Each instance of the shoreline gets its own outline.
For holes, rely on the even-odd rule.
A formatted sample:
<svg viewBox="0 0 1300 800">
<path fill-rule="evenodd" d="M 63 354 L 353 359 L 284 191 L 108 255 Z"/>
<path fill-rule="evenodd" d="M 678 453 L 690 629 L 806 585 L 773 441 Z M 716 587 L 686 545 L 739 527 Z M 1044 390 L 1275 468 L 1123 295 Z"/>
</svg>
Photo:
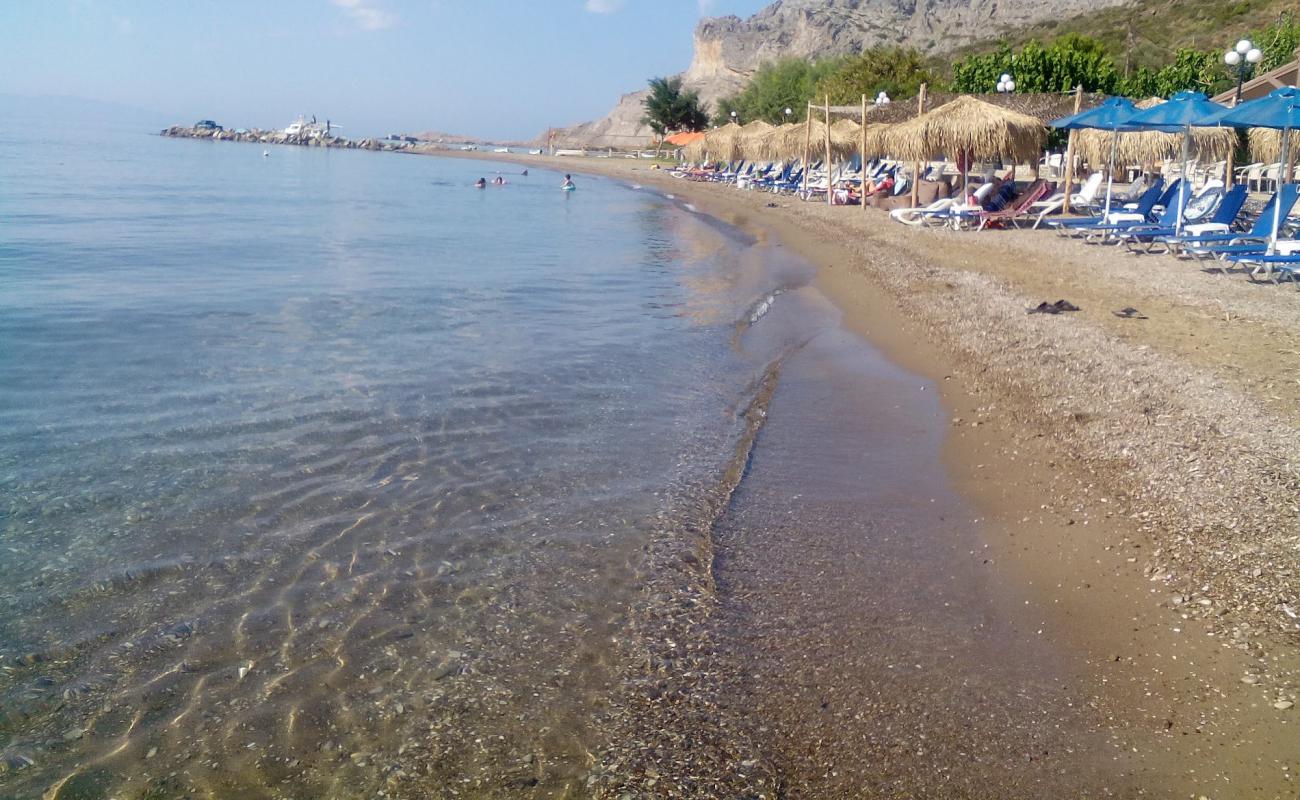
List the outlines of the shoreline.
<svg viewBox="0 0 1300 800">
<path fill-rule="evenodd" d="M 526 165 L 645 185 L 689 201 L 701 211 L 790 248 L 817 267 L 816 285 L 843 313 L 842 325 L 939 387 L 953 426 L 944 446 L 951 479 L 976 508 L 985 552 L 973 553 L 991 579 L 1026 596 L 1025 608 L 1003 608 L 1008 624 L 1027 628 L 1058 649 L 1082 705 L 1114 748 L 1124 776 L 1160 795 L 1288 797 L 1292 792 L 1294 720 L 1297 680 L 1296 626 L 1286 611 L 1297 605 L 1297 507 L 1300 389 L 1285 353 L 1300 353 L 1300 321 L 1292 292 L 1202 272 L 1164 257 L 1132 258 L 1035 232 L 957 233 L 906 229 L 875 210 L 826 206 L 672 178 L 640 161 L 441 151 L 432 155 Z M 1060 296 L 1084 307 L 1078 314 L 1057 317 L 1026 316 L 1025 308 Z M 1135 304 L 1150 320 L 1119 319 L 1110 310 Z M 619 787 L 656 794 L 650 785 L 632 782 Z"/>
<path fill-rule="evenodd" d="M 1242 352 L 1252 338 L 1282 333 L 1294 296 L 1284 288 L 1243 284 L 1239 276 L 1208 275 L 1164 257 L 1131 258 L 1037 232 L 955 233 L 906 230 L 875 210 L 824 206 L 686 181 L 630 163 L 458 152 L 453 157 L 512 162 L 635 182 L 685 198 L 710 215 L 772 236 L 818 266 L 817 286 L 844 312 L 844 324 L 906 368 L 937 382 L 954 424 L 946 449 L 952 478 L 981 513 L 991 572 L 1029 592 L 1045 633 L 1063 646 L 1112 737 L 1133 752 L 1138 783 L 1202 793 L 1249 787 L 1252 796 L 1283 796 L 1292 790 L 1291 709 L 1278 707 L 1295 701 L 1299 661 L 1287 607 L 1294 607 L 1295 552 L 1284 549 L 1300 533 L 1284 502 L 1260 509 L 1267 492 L 1293 489 L 1296 396 L 1258 372 L 1235 382 L 1223 374 L 1223 359 Z M 1113 261 L 1119 272 L 1173 268 L 1213 292 L 1207 299 L 1176 283 L 1163 298 L 1158 274 L 1146 284 L 1107 286 L 1110 275 L 1069 275 L 1075 258 Z M 982 255 L 1042 262 L 1055 249 L 1062 264 L 1042 275 L 989 274 L 973 264 Z M 1107 313 L 1106 301 L 1135 295 L 1144 313 L 1170 320 L 1155 335 Z M 1058 296 L 1087 301 L 1078 318 L 1028 317 L 1023 308 Z M 1214 464 L 1214 495 L 1197 485 L 1203 462 Z M 1168 452 L 1183 453 L 1185 469 L 1164 474 Z M 1222 320 L 1204 313 L 1206 303 L 1227 308 Z M 1221 412 L 1250 402 L 1235 422 Z M 1044 359 L 1041 371 L 1023 362 Z M 970 314 L 982 302 L 988 314 Z"/>
</svg>

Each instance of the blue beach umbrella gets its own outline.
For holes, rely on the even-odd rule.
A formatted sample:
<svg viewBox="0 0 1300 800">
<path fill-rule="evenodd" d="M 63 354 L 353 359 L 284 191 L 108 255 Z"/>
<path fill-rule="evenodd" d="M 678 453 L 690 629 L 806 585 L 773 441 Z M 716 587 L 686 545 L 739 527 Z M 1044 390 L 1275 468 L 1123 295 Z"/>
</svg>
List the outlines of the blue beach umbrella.
<svg viewBox="0 0 1300 800">
<path fill-rule="evenodd" d="M 1111 207 L 1113 180 L 1113 169 L 1117 148 L 1119 132 L 1138 130 L 1128 125 L 1128 121 L 1138 110 L 1130 100 L 1120 97 L 1109 97 L 1099 105 L 1087 110 L 1050 122 L 1049 127 L 1065 130 L 1092 129 L 1112 131 L 1112 144 L 1107 173 L 1108 178 L 1104 216 L 1108 215 Z"/>
<path fill-rule="evenodd" d="M 1227 108 L 1208 99 L 1204 93 L 1185 91 L 1176 94 L 1166 102 L 1135 113 L 1128 121 L 1129 125 L 1138 129 L 1171 132 L 1179 131 L 1183 132 L 1182 147 L 1182 180 L 1179 185 L 1178 208 L 1185 207 L 1185 193 L 1190 190 L 1187 172 L 1189 160 L 1188 152 L 1192 126 L 1203 127 L 1217 126 L 1221 117 Z M 1176 233 L 1181 234 L 1183 221 L 1180 213 L 1176 223 Z"/>
<path fill-rule="evenodd" d="M 1219 113 L 1215 121 L 1222 125 L 1241 128 L 1258 127 L 1280 130 L 1282 135 L 1280 161 L 1284 171 L 1288 162 L 1290 131 L 1300 126 L 1300 90 L 1295 87 L 1282 87 L 1263 97 L 1243 103 L 1235 108 Z M 1278 231 L 1280 224 L 1280 203 L 1274 203 L 1274 217 L 1268 250 L 1270 254 L 1275 251 Z M 1289 171 L 1282 177 L 1279 184 L 1289 183 L 1291 176 Z"/>
</svg>

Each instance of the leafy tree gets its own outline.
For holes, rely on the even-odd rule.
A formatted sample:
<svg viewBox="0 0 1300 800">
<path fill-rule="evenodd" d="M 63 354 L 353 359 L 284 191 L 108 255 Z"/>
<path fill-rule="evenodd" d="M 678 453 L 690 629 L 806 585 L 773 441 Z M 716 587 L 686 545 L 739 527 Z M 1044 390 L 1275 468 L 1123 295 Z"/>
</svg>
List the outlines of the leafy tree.
<svg viewBox="0 0 1300 800">
<path fill-rule="evenodd" d="M 1120 79 L 1117 69 L 1100 42 L 1077 34 L 1069 34 L 1058 38 L 1045 47 L 1032 39 L 1015 54 L 1004 41 L 992 52 L 970 56 L 953 64 L 953 91 L 972 93 L 985 93 L 993 91 L 1001 75 L 1007 73 L 1014 77 L 1019 92 L 1057 92 L 1068 91 L 1080 85 L 1087 91 L 1110 93 L 1114 91 Z"/>
<path fill-rule="evenodd" d="M 1281 16 L 1276 23 L 1259 31 L 1255 31 L 1247 36 L 1263 53 L 1263 59 L 1257 67 L 1257 72 L 1273 70 L 1293 60 L 1300 45 L 1300 22 L 1292 15 L 1288 13 Z"/>
<path fill-rule="evenodd" d="M 707 127 L 708 117 L 696 92 L 692 90 L 683 90 L 681 77 L 661 78 L 649 80 L 650 93 L 644 102 L 646 114 L 641 121 L 650 127 L 660 141 L 666 134 L 676 131 L 699 131 Z"/>
<path fill-rule="evenodd" d="M 848 60 L 833 72 L 821 78 L 816 84 L 813 94 L 814 101 L 829 96 L 831 104 L 850 104 L 859 102 L 864 94 L 874 98 L 878 92 L 885 91 L 893 100 L 916 96 L 922 83 L 935 84 L 938 78 L 927 66 L 921 54 L 916 49 L 897 47 L 877 47 L 865 51 L 858 56 Z"/>
<path fill-rule="evenodd" d="M 801 121 L 805 118 L 807 105 L 814 97 L 814 91 L 819 81 L 839 69 L 845 61 L 842 57 L 812 62 L 795 57 L 762 64 L 749 83 L 742 91 L 719 101 L 715 118 L 717 125 L 731 120 L 730 112 L 735 111 L 742 124 L 761 119 L 773 124 L 781 124 L 787 121 L 784 111 L 788 107 L 793 111 L 788 121 Z"/>
<path fill-rule="evenodd" d="M 952 90 L 961 93 L 987 93 L 995 86 L 1000 76 L 1011 71 L 1013 56 L 1010 46 L 1004 41 L 1000 41 L 994 51 L 973 55 L 952 63 Z"/>
<path fill-rule="evenodd" d="M 1200 91 L 1212 95 L 1225 88 L 1228 83 L 1221 65 L 1221 52 L 1206 52 L 1189 49 L 1179 49 L 1173 62 L 1158 70 L 1142 68 L 1119 82 L 1118 92 L 1132 98 L 1160 97 L 1167 98 L 1180 91 Z"/>
</svg>

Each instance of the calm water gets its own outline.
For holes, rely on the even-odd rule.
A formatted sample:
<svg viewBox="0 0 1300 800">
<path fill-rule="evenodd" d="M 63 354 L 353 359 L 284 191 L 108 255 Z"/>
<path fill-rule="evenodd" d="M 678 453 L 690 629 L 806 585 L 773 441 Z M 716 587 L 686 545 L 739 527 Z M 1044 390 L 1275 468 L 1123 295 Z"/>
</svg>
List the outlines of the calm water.
<svg viewBox="0 0 1300 800">
<path fill-rule="evenodd" d="M 900 369 L 838 325 L 838 312 L 809 284 L 814 270 L 776 245 L 716 221 L 661 193 L 580 175 L 577 193 L 560 193 L 558 173 L 456 159 L 275 147 L 162 139 L 135 125 L 84 129 L 37 123 L 0 128 L 0 798 L 314 798 L 749 796 L 778 788 L 788 796 L 1060 796 L 1080 792 L 1100 750 L 1074 714 L 1060 663 L 1023 619 L 1015 589 L 990 583 L 969 509 L 949 488 L 941 454 L 948 424 L 935 385 Z M 472 181 L 501 169 L 510 185 L 476 191 Z"/>
<path fill-rule="evenodd" d="M 0 132 L 0 796 L 118 797 L 190 795 L 222 797 L 420 796 L 429 789 L 549 794 L 580 787 L 599 746 L 613 679 L 633 650 L 625 640 L 653 537 L 682 525 L 699 530 L 700 499 L 726 475 L 763 373 L 826 320 L 813 313 L 757 340 L 747 334 L 774 292 L 806 280 L 809 270 L 661 195 L 587 177 L 567 196 L 551 172 L 446 159 L 303 149 L 166 140 L 129 128 L 42 146 L 11 128 Z M 468 185 L 500 168 L 511 183 L 479 192 Z"/>
</svg>

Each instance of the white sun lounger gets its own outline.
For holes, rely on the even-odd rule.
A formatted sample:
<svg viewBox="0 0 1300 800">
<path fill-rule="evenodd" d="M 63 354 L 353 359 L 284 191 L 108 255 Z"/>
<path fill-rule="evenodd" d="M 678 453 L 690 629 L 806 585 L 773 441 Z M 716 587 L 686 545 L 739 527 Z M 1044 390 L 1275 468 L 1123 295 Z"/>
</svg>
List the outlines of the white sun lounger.
<svg viewBox="0 0 1300 800">
<path fill-rule="evenodd" d="M 1098 171 L 1091 174 L 1078 192 L 1070 196 L 1070 205 L 1072 209 L 1085 209 L 1090 208 L 1095 204 L 1100 192 L 1104 177 L 1102 172 Z M 1064 209 L 1065 192 L 1062 191 L 1032 205 L 1029 209 L 1030 213 L 1038 212 L 1032 228 L 1038 228 L 1045 217 Z"/>
</svg>

